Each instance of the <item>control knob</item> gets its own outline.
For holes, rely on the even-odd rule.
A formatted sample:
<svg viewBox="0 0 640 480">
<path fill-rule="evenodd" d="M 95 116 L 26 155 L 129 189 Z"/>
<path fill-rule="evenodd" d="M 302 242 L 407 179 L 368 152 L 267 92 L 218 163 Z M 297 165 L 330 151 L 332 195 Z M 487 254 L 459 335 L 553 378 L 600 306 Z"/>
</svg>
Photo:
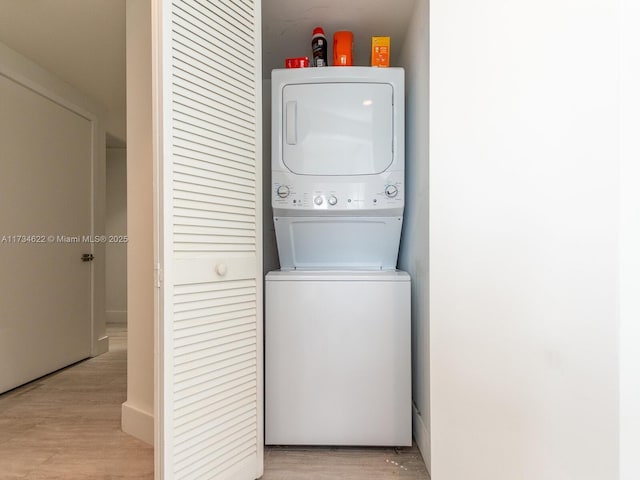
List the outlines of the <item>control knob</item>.
<svg viewBox="0 0 640 480">
<path fill-rule="evenodd" d="M 393 185 L 387 185 L 385 188 L 385 194 L 388 198 L 392 198 L 396 197 L 398 193 L 398 189 L 397 186 Z"/>
<path fill-rule="evenodd" d="M 338 201 L 336 197 L 332 195 L 328 198 L 328 201 L 329 205 L 333 206 L 337 204 Z"/>
<path fill-rule="evenodd" d="M 288 186 L 284 185 L 279 185 L 276 191 L 276 193 L 279 198 L 283 198 L 283 199 L 288 197 L 290 193 L 290 190 Z"/>
<path fill-rule="evenodd" d="M 323 204 L 323 198 L 320 196 L 316 196 L 314 199 L 314 201 L 315 205 L 320 206 Z"/>
</svg>

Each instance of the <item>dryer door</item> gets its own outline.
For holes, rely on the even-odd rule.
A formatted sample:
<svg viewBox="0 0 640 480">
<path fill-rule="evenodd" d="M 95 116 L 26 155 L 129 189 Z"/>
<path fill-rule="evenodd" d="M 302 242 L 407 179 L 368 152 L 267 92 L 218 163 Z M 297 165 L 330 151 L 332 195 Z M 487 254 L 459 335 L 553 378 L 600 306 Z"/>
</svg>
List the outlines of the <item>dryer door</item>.
<svg viewBox="0 0 640 480">
<path fill-rule="evenodd" d="M 393 122 L 393 89 L 391 85 L 380 83 L 320 83 L 286 85 L 283 90 L 282 103 L 283 120 L 282 129 L 283 162 L 292 173 L 303 175 L 359 175 L 376 174 L 384 171 L 392 164 L 394 127 Z"/>
</svg>

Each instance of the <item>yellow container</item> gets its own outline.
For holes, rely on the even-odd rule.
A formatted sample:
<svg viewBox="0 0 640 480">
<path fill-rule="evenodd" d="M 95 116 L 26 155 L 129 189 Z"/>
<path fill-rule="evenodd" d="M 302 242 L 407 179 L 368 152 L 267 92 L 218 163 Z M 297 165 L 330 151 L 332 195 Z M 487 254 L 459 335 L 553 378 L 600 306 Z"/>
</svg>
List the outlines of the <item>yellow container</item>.
<svg viewBox="0 0 640 480">
<path fill-rule="evenodd" d="M 390 49 L 390 36 L 372 36 L 371 53 L 371 67 L 389 67 Z"/>
</svg>

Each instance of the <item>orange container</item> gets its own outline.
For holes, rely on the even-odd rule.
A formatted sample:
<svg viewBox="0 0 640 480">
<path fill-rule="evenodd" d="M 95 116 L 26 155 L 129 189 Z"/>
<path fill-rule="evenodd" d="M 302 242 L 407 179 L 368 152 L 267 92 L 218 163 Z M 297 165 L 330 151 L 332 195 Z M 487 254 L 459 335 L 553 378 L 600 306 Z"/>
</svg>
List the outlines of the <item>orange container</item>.
<svg viewBox="0 0 640 480">
<path fill-rule="evenodd" d="M 353 64 L 352 56 L 353 44 L 353 33 L 350 31 L 339 31 L 334 33 L 333 40 L 333 66 L 352 66 Z"/>
<path fill-rule="evenodd" d="M 372 37 L 371 58 L 371 66 L 376 67 L 389 67 L 390 47 L 390 37 L 386 36 L 378 37 Z"/>
</svg>

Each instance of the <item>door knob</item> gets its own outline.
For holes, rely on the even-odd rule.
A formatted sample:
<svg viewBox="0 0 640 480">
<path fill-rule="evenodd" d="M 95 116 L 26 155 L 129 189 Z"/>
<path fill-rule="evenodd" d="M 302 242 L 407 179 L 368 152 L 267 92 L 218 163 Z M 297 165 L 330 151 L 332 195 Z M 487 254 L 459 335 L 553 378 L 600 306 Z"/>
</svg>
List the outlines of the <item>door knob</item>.
<svg viewBox="0 0 640 480">
<path fill-rule="evenodd" d="M 225 276 L 228 270 L 227 265 L 223 263 L 221 263 L 216 266 L 215 270 L 218 275 L 222 277 Z"/>
<path fill-rule="evenodd" d="M 84 253 L 81 258 L 83 262 L 86 262 L 91 261 L 94 259 L 94 255 L 91 253 Z"/>
</svg>

